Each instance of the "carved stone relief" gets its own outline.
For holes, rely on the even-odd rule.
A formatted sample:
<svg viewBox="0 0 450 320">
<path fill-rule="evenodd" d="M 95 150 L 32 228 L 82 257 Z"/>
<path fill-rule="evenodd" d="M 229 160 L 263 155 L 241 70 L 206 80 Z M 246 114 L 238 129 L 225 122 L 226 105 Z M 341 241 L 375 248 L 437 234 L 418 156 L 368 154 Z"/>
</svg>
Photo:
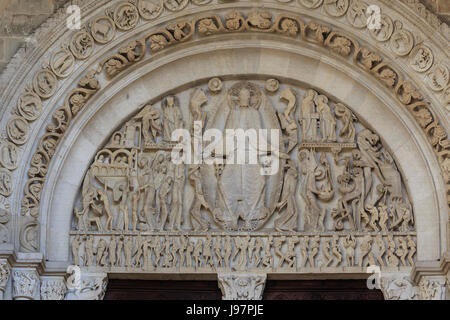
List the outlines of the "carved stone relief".
<svg viewBox="0 0 450 320">
<path fill-rule="evenodd" d="M 41 300 L 64 300 L 67 288 L 64 279 L 55 279 L 49 278 L 51 279 L 46 279 L 41 282 Z"/>
<path fill-rule="evenodd" d="M 218 274 L 219 289 L 220 288 L 223 296 L 223 300 L 262 300 L 262 295 L 264 290 L 266 279 L 267 278 L 266 274 L 254 274 L 230 273 L 228 274 Z"/>
<path fill-rule="evenodd" d="M 395 70 L 384 63 L 380 57 L 365 48 L 360 48 L 358 43 L 350 38 L 332 31 L 328 28 L 313 22 L 306 24 L 298 18 L 282 15 L 275 17 L 264 11 L 256 11 L 244 14 L 234 11 L 224 15 L 224 24 L 219 16 L 176 23 L 141 40 L 133 41 L 126 47 L 121 48 L 117 54 L 101 63 L 97 72 L 105 71 L 109 77 L 113 77 L 133 63 L 141 60 L 145 54 L 147 40 L 150 40 L 150 47 L 153 52 L 180 41 L 184 41 L 192 37 L 197 29 L 200 36 L 210 35 L 219 32 L 240 32 L 245 30 L 263 32 L 276 32 L 294 37 L 300 35 L 304 40 L 317 42 L 344 56 L 349 56 L 353 50 L 355 62 L 361 65 L 396 92 L 403 103 L 412 105 L 411 110 L 419 122 L 425 113 L 429 113 L 425 102 L 417 105 L 423 97 L 419 94 L 409 98 L 409 91 L 414 91 L 409 83 L 404 81 Z M 74 34 L 69 44 L 70 52 L 64 49 L 56 54 L 48 67 L 38 72 L 33 81 L 33 90 L 37 93 L 32 100 L 30 95 L 28 99 L 34 102 L 27 106 L 27 110 L 17 109 L 21 117 L 13 117 L 7 131 L 11 142 L 22 144 L 28 140 L 29 122 L 40 114 L 40 99 L 47 99 L 53 95 L 58 85 L 58 79 L 70 73 L 72 58 L 85 59 L 92 53 L 93 40 L 100 44 L 109 43 L 115 36 L 117 23 L 124 31 L 127 27 L 133 28 L 137 25 L 136 10 L 140 13 L 139 4 L 122 3 L 107 11 L 107 15 L 94 18 L 80 31 Z M 33 157 L 30 173 L 31 177 L 25 188 L 25 196 L 22 202 L 22 213 L 35 218 L 39 215 L 38 209 L 39 201 L 48 163 L 53 155 L 53 151 L 72 118 L 84 104 L 92 93 L 71 92 L 67 98 L 66 105 L 73 105 L 72 115 L 65 114 L 63 110 L 55 111 L 54 118 L 58 123 L 58 127 L 50 126 L 50 136 L 46 136 L 41 147 Z M 446 133 L 433 116 L 429 116 L 422 126 L 432 143 L 445 176 L 448 159 L 448 141 Z M 356 2 L 352 11 L 348 10 L 350 1 L 328 1 L 322 2 L 310 2 L 313 7 L 323 5 L 326 12 L 336 16 L 343 15 L 348 12 L 348 19 L 361 20 Z M 410 50 L 402 51 L 414 45 L 414 39 L 409 36 L 408 31 L 403 32 L 401 23 L 396 22 L 395 31 L 400 34 L 391 44 L 402 54 L 408 54 Z M 391 30 L 387 21 L 384 34 L 377 40 L 382 41 L 390 36 Z M 98 90 L 98 81 L 89 73 L 86 77 L 91 79 L 91 83 L 97 83 L 88 89 Z M 3 180 L 7 182 L 11 180 L 11 174 L 5 171 Z M 444 93 L 442 97 L 444 105 L 449 105 Z M 8 195 L 12 193 L 5 188 L 3 194 Z M 286 133 L 294 127 L 282 128 Z M 165 7 L 170 6 L 169 2 L 164 2 Z M 265 89 L 270 96 L 270 87 Z M 147 0 L 146 7 L 152 9 Z M 291 143 L 295 143 L 291 134 Z M 88 88 L 90 82 L 85 82 Z M 314 30 L 315 35 L 311 37 Z"/>
<path fill-rule="evenodd" d="M 14 270 L 12 274 L 13 286 L 13 300 L 35 300 L 37 295 L 39 292 L 39 286 L 40 282 L 38 274 L 35 270 Z"/>
<path fill-rule="evenodd" d="M 342 103 L 333 101 L 315 90 L 291 87 L 274 79 L 266 81 L 223 81 L 215 77 L 201 86 L 165 97 L 159 103 L 147 104 L 112 135 L 109 141 L 97 154 L 85 177 L 74 215 L 71 248 L 74 263 L 88 270 L 143 272 L 239 272 L 253 270 L 276 272 L 311 272 L 325 268 L 343 271 L 350 267 L 364 270 L 369 266 L 377 265 L 383 268 L 407 268 L 413 265 L 416 251 L 414 215 L 395 161 L 382 144 L 378 135 L 363 127 L 353 112 Z M 280 134 L 275 139 L 259 140 L 255 148 L 260 157 L 254 165 L 247 162 L 241 164 L 227 163 L 226 159 L 233 159 L 236 146 L 229 151 L 226 147 L 229 136 L 224 137 L 221 149 L 213 148 L 209 140 L 200 140 L 211 128 L 220 133 L 229 130 L 272 129 Z M 197 164 L 173 162 L 180 156 L 172 134 L 178 129 L 186 129 L 189 138 L 187 152 L 201 150 Z M 273 154 L 278 154 L 279 168 L 270 175 L 263 175 L 274 162 Z M 278 146 L 270 155 L 267 145 Z"/>
<path fill-rule="evenodd" d="M 106 290 L 108 282 L 108 277 L 106 273 L 97 272 L 93 273 L 82 272 L 79 283 L 74 285 L 67 284 L 67 292 L 64 300 L 103 300 Z"/>
<path fill-rule="evenodd" d="M 7 261 L 3 259 L 1 259 L 0 262 L 0 300 L 3 300 L 4 295 L 9 278 L 10 274 L 10 267 Z"/>
</svg>

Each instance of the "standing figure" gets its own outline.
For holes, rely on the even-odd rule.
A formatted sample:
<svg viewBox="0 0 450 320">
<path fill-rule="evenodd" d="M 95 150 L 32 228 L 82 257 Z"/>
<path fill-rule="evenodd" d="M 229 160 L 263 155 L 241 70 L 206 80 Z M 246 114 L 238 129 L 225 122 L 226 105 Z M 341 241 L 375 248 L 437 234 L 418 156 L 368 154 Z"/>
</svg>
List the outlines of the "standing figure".
<svg viewBox="0 0 450 320">
<path fill-rule="evenodd" d="M 230 259 L 232 252 L 232 245 L 231 238 L 228 234 L 225 238 L 224 250 L 225 252 L 224 257 L 225 267 L 228 268 L 230 267 Z"/>
<path fill-rule="evenodd" d="M 302 138 L 304 142 L 315 141 L 317 140 L 317 124 L 319 117 L 315 110 L 316 106 L 315 104 L 315 100 L 317 96 L 317 92 L 313 90 L 308 90 L 304 97 L 301 105 L 300 114 L 300 124 L 302 128 Z"/>
<path fill-rule="evenodd" d="M 212 240 L 211 235 L 207 235 L 206 238 L 204 246 L 203 254 L 205 261 L 205 267 L 209 266 L 208 265 L 212 268 L 214 267 L 214 263 L 211 250 L 212 248 Z"/>
<path fill-rule="evenodd" d="M 252 237 L 249 242 L 248 245 L 248 261 L 250 265 L 252 262 L 253 256 L 253 252 L 255 248 L 255 244 L 256 238 L 254 237 Z"/>
<path fill-rule="evenodd" d="M 342 260 L 342 256 L 339 241 L 339 236 L 337 235 L 333 235 L 332 240 L 332 251 L 333 255 L 336 259 L 334 265 L 336 267 L 337 267 L 341 264 Z"/>
<path fill-rule="evenodd" d="M 372 231 L 379 232 L 379 227 L 378 229 L 377 223 L 379 219 L 379 214 L 378 209 L 374 206 L 370 206 L 370 205 L 366 208 L 370 215 L 371 216 L 370 219 L 369 226 L 371 227 Z"/>
<path fill-rule="evenodd" d="M 104 239 L 100 239 L 97 246 L 97 254 L 96 252 L 97 258 L 97 265 L 100 266 L 104 266 L 105 258 L 104 256 L 106 256 L 106 247 L 107 245 L 105 240 Z"/>
<path fill-rule="evenodd" d="M 169 195 L 171 189 L 171 185 L 173 181 L 173 179 L 171 176 L 167 176 L 161 187 L 159 191 L 160 211 L 160 218 L 159 231 L 163 231 L 167 220 L 168 215 Z"/>
<path fill-rule="evenodd" d="M 72 241 L 72 253 L 73 257 L 74 265 L 79 266 L 80 266 L 80 255 L 79 257 L 80 252 L 79 250 L 82 242 L 80 236 L 78 235 L 74 237 L 74 238 Z"/>
<path fill-rule="evenodd" d="M 172 266 L 176 268 L 177 266 L 178 261 L 178 257 L 177 252 L 179 251 L 179 247 L 177 243 L 175 238 L 173 238 L 172 241 L 171 251 L 172 259 L 173 261 Z"/>
<path fill-rule="evenodd" d="M 206 200 L 203 193 L 200 170 L 200 165 L 192 165 L 189 169 L 188 177 L 190 181 L 194 188 L 194 200 L 189 211 L 190 218 L 191 224 L 195 231 L 206 231 L 209 229 L 209 225 L 207 221 L 202 217 L 201 212 L 201 208 L 203 207 L 206 209 L 211 211 L 211 207 Z"/>
<path fill-rule="evenodd" d="M 113 214 L 111 213 L 110 206 L 110 201 L 107 194 L 106 190 L 98 189 L 97 192 L 103 205 L 103 210 L 105 211 L 107 218 L 105 229 L 107 231 L 111 231 L 113 226 L 112 227 L 113 221 Z"/>
<path fill-rule="evenodd" d="M 379 266 L 384 267 L 385 265 L 383 259 L 383 255 L 385 254 L 386 250 L 386 248 L 382 235 L 378 234 L 376 237 L 377 251 L 378 249 L 377 261 L 379 265 Z"/>
<path fill-rule="evenodd" d="M 154 203 L 156 195 L 156 190 L 157 186 L 155 180 L 155 175 L 156 173 L 153 169 L 153 165 L 156 165 L 158 159 L 151 161 L 147 158 L 140 158 L 139 163 L 140 174 L 143 178 L 143 182 L 140 188 L 140 191 L 143 191 L 144 195 L 143 209 L 145 217 L 146 222 L 150 230 L 153 230 L 155 226 L 154 218 L 154 214 L 156 210 Z"/>
<path fill-rule="evenodd" d="M 291 236 L 288 241 L 287 247 L 287 251 L 284 260 L 288 263 L 288 267 L 291 268 L 295 267 L 295 266 L 297 259 L 296 253 L 295 251 L 295 247 L 299 240 L 297 236 Z"/>
<path fill-rule="evenodd" d="M 132 204 L 132 214 L 131 218 L 132 222 L 132 231 L 136 232 L 137 231 L 138 215 L 138 207 L 140 196 L 140 194 L 139 189 L 137 192 L 133 193 L 131 198 Z"/>
<path fill-rule="evenodd" d="M 286 210 L 274 221 L 275 230 L 279 232 L 288 231 L 292 232 L 296 231 L 297 227 L 298 219 L 298 211 L 296 201 L 297 180 L 298 176 L 296 164 L 291 160 L 287 160 L 284 168 L 286 171 L 284 179 L 283 189 L 281 197 L 281 201 L 277 204 L 277 208 L 281 211 L 286 206 Z"/>
<path fill-rule="evenodd" d="M 174 96 L 169 96 L 162 102 L 163 116 L 163 137 L 164 141 L 168 142 L 172 142 L 172 134 L 174 130 L 183 128 L 184 124 L 182 118 L 181 109 L 180 111 L 178 98 Z"/>
<path fill-rule="evenodd" d="M 330 107 L 328 104 L 328 98 L 323 95 L 319 95 L 315 100 L 320 117 L 320 123 L 322 138 L 322 142 L 337 142 L 336 133 L 336 120 L 333 115 Z"/>
<path fill-rule="evenodd" d="M 349 268 L 350 267 L 354 266 L 355 262 L 355 257 L 356 241 L 355 237 L 352 235 L 348 235 L 344 240 L 343 244 L 345 249 L 346 259 L 346 264 Z"/>
<path fill-rule="evenodd" d="M 324 260 L 325 267 L 329 267 L 333 259 L 332 257 L 331 250 L 331 239 L 325 239 L 324 243 L 323 244 L 323 250 L 322 248 L 323 255 L 326 260 Z"/>
<path fill-rule="evenodd" d="M 398 267 L 398 259 L 395 254 L 396 249 L 396 245 L 394 239 L 392 235 L 388 235 L 388 246 L 387 261 L 387 265 L 390 267 Z"/>
<path fill-rule="evenodd" d="M 217 270 L 218 266 L 223 267 L 222 248 L 222 239 L 220 236 L 216 236 L 214 244 L 214 253 L 216 258 L 216 262 L 215 266 Z"/>
<path fill-rule="evenodd" d="M 143 110 L 133 119 L 137 120 L 141 119 L 142 127 L 142 132 L 144 139 L 144 145 L 148 145 L 156 143 L 156 137 L 162 130 L 161 126 L 160 111 L 156 109 L 153 105 L 148 104 L 144 106 Z"/>
<path fill-rule="evenodd" d="M 254 266 L 256 269 L 259 265 L 261 261 L 261 250 L 263 249 L 264 245 L 262 239 L 259 237 L 256 238 L 255 249 L 253 255 Z"/>
<path fill-rule="evenodd" d="M 188 242 L 186 249 L 186 266 L 187 268 L 191 268 L 192 266 L 192 254 L 194 250 L 194 243 L 190 240 L 188 238 L 187 242 Z"/>
<path fill-rule="evenodd" d="M 372 244 L 373 240 L 371 235 L 366 235 L 365 237 L 364 235 L 362 242 L 360 246 L 361 253 L 360 254 L 359 261 L 359 265 L 360 267 L 364 267 L 368 265 L 371 265 L 371 263 L 374 259 L 373 260 L 373 255 L 371 251 L 372 249 Z M 364 265 L 364 258 L 368 255 L 368 259 L 366 263 Z"/>
<path fill-rule="evenodd" d="M 111 237 L 108 250 L 109 248 L 110 265 L 111 267 L 115 267 L 116 261 L 116 249 L 117 245 L 116 238 L 113 234 Z"/>
<path fill-rule="evenodd" d="M 170 249 L 171 245 L 171 243 L 168 236 L 166 235 L 164 239 L 164 248 L 163 267 L 167 267 L 167 268 L 171 267 L 172 259 L 173 259 L 172 254 Z"/>
<path fill-rule="evenodd" d="M 179 250 L 178 250 L 180 257 L 180 268 L 183 267 L 186 260 L 185 255 L 185 253 L 187 249 L 189 240 L 188 239 L 185 235 L 181 235 L 179 239 Z"/>
<path fill-rule="evenodd" d="M 311 265 L 311 267 L 315 268 L 315 258 L 319 251 L 320 243 L 320 238 L 317 234 L 316 236 L 314 236 L 311 242 L 309 257 L 309 261 Z"/>
<path fill-rule="evenodd" d="M 143 242 L 143 250 L 144 268 L 146 270 L 150 270 L 150 266 L 153 267 L 152 254 L 152 250 L 153 246 L 151 240 L 152 239 L 150 239 Z"/>
<path fill-rule="evenodd" d="M 413 266 L 414 264 L 413 257 L 416 252 L 416 244 L 414 240 L 412 239 L 410 235 L 408 235 L 407 238 L 407 246 L 409 250 L 408 256 L 407 258 L 410 264 L 410 266 Z"/>
<path fill-rule="evenodd" d="M 354 142 L 356 134 L 356 129 L 353 122 L 357 120 L 355 115 L 344 105 L 341 103 L 337 103 L 335 106 L 335 111 L 336 117 L 342 121 L 342 128 L 339 133 L 339 136 L 349 142 Z"/>
<path fill-rule="evenodd" d="M 182 215 L 183 207 L 183 201 L 185 181 L 185 168 L 184 164 L 179 164 L 174 166 L 174 176 L 172 192 L 171 211 L 169 221 L 169 230 L 181 230 L 181 226 L 183 223 L 183 213 Z"/>
<path fill-rule="evenodd" d="M 275 255 L 279 257 L 278 269 L 279 268 L 280 268 L 285 260 L 285 256 L 282 252 L 281 250 L 284 242 L 286 241 L 286 237 L 285 236 L 281 236 L 276 238 L 274 243 L 274 247 Z"/>
<path fill-rule="evenodd" d="M 307 264 L 309 257 L 308 253 L 309 243 L 309 238 L 308 236 L 304 236 L 303 240 L 301 243 L 300 248 L 300 252 L 302 256 L 302 268 L 305 268 Z"/>
<path fill-rule="evenodd" d="M 382 232 L 388 232 L 388 227 L 389 215 L 387 210 L 387 206 L 383 203 L 381 203 L 378 208 L 379 214 L 379 225 L 381 229 Z"/>
<path fill-rule="evenodd" d="M 403 237 L 398 237 L 398 240 L 399 246 L 396 251 L 396 255 L 399 257 L 401 262 L 403 266 L 406 266 L 406 260 L 405 260 L 408 253 L 408 247 L 407 243 Z"/>
<path fill-rule="evenodd" d="M 125 237 L 124 244 L 124 249 L 125 267 L 127 267 L 128 268 L 132 266 L 132 257 L 133 241 L 129 237 Z"/>
<path fill-rule="evenodd" d="M 154 239 L 153 244 L 153 248 L 155 256 L 155 268 L 158 268 L 162 253 L 163 249 L 161 245 L 161 240 L 159 236 L 156 236 Z"/>
<path fill-rule="evenodd" d="M 205 93 L 202 89 L 201 89 L 196 88 L 191 94 L 190 103 L 190 110 L 193 124 L 197 121 L 201 123 L 200 127 L 202 131 L 205 124 L 206 117 L 206 113 L 203 113 L 201 109 L 204 104 L 208 102 L 208 99 Z"/>
<path fill-rule="evenodd" d="M 246 268 L 247 264 L 247 251 L 250 238 L 248 235 L 244 238 L 236 237 L 235 240 L 240 239 L 240 241 L 238 241 L 237 246 L 240 252 L 238 264 L 239 265 L 233 269 L 238 270 L 243 270 Z"/>
<path fill-rule="evenodd" d="M 195 266 L 196 269 L 201 267 L 202 265 L 201 257 L 203 249 L 203 243 L 202 239 L 198 238 L 194 248 L 193 255 Z"/>
<path fill-rule="evenodd" d="M 90 237 L 85 238 L 85 262 L 86 266 L 92 266 L 93 263 L 94 253 L 93 237 L 92 236 L 88 236 Z"/>
<path fill-rule="evenodd" d="M 271 246 L 273 242 L 273 240 L 272 236 L 269 236 L 268 240 L 267 238 L 265 249 L 264 248 L 262 263 L 265 268 L 272 268 L 273 266 L 273 258 L 271 250 Z"/>
<path fill-rule="evenodd" d="M 122 267 L 123 265 L 122 253 L 123 249 L 123 243 L 124 237 L 125 236 L 121 235 L 117 243 L 116 253 L 117 261 L 117 265 L 118 267 Z"/>
<path fill-rule="evenodd" d="M 141 258 L 143 254 L 143 248 L 142 250 L 143 244 L 142 238 L 140 234 L 138 234 L 138 235 L 136 238 L 135 245 L 133 250 L 133 254 L 134 260 L 133 264 L 136 268 L 140 268 L 142 267 Z"/>
</svg>

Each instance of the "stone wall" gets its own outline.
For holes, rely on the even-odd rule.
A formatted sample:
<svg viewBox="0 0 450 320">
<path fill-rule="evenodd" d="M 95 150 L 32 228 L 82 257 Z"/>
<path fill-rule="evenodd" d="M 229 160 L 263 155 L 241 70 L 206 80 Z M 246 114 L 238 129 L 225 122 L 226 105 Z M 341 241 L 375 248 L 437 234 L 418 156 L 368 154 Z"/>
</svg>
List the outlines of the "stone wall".
<svg viewBox="0 0 450 320">
<path fill-rule="evenodd" d="M 0 74 L 7 64 L 21 46 L 26 46 L 31 37 L 32 33 L 50 16 L 67 0 L 0 0 Z"/>
</svg>

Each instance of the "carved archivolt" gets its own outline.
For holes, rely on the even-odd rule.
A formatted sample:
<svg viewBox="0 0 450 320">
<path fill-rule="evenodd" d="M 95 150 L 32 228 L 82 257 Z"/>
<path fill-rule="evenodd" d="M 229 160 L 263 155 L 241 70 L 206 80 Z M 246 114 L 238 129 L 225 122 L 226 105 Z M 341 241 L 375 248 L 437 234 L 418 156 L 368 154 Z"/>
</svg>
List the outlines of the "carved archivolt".
<svg viewBox="0 0 450 320">
<path fill-rule="evenodd" d="M 328 97 L 314 90 L 290 87 L 274 79 L 264 81 L 222 81 L 215 77 L 204 85 L 176 95 L 163 98 L 160 104 L 147 104 L 110 137 L 109 142 L 98 152 L 85 177 L 78 204 L 74 209 L 73 230 L 71 234 L 71 249 L 74 263 L 86 269 L 99 268 L 109 272 L 191 272 L 195 270 L 205 272 L 258 270 L 268 272 L 318 272 L 328 268 L 337 272 L 361 270 L 371 266 L 396 270 L 413 266 L 416 252 L 416 237 L 414 215 L 398 169 L 390 153 L 382 146 L 379 136 L 361 125 L 352 111 L 340 102 L 330 101 Z M 212 140 L 200 141 L 203 151 L 197 164 L 174 162 L 177 145 L 172 134 L 176 129 L 187 129 L 190 139 L 184 152 L 196 152 L 196 135 L 205 136 L 210 128 L 223 132 L 230 130 L 274 130 L 282 134 L 242 146 L 245 154 L 250 157 L 251 150 L 257 150 L 257 161 L 235 164 L 227 162 L 240 149 L 212 148 Z M 275 158 L 279 158 L 279 168 L 269 172 Z M 229 135 L 220 142 L 228 145 Z"/>
<path fill-rule="evenodd" d="M 56 125 L 50 125 L 45 136 L 41 138 L 38 150 L 33 157 L 29 174 L 30 180 L 26 183 L 21 213 L 34 218 L 38 218 L 40 195 L 49 162 L 53 156 L 55 149 L 71 120 L 87 101 L 100 88 L 94 74 L 104 71 L 109 77 L 113 77 L 129 66 L 145 58 L 148 48 L 152 53 L 182 41 L 186 41 L 196 36 L 207 36 L 220 33 L 239 32 L 270 32 L 292 37 L 300 37 L 304 40 L 317 43 L 344 57 L 352 57 L 354 62 L 372 74 L 394 92 L 402 103 L 411 111 L 427 135 L 435 151 L 441 166 L 445 183 L 450 186 L 449 160 L 449 142 L 446 131 L 439 123 L 438 119 L 424 98 L 410 82 L 404 80 L 401 74 L 375 53 L 360 45 L 352 38 L 312 21 L 307 23 L 292 15 L 281 14 L 276 16 L 262 10 L 246 13 L 233 11 L 223 16 L 207 14 L 189 21 L 180 21 L 158 31 L 152 32 L 141 39 L 132 42 L 120 49 L 118 53 L 103 60 L 96 71 L 88 74 L 78 88 L 73 90 L 66 99 L 64 107 L 57 110 L 53 116 Z M 18 114 L 12 117 L 8 123 L 7 132 L 9 140 L 17 145 L 25 144 L 29 138 L 30 124 L 41 114 L 43 101 L 55 94 L 59 80 L 71 75 L 76 60 L 86 59 L 93 53 L 95 44 L 105 44 L 111 42 L 118 30 L 125 31 L 135 28 L 139 22 L 139 18 L 154 19 L 159 15 L 163 7 L 170 11 L 177 11 L 183 9 L 189 1 L 179 2 L 145 0 L 141 1 L 123 2 L 107 10 L 105 15 L 98 17 L 91 21 L 81 30 L 74 33 L 67 48 L 62 48 L 51 56 L 48 64 L 35 75 L 32 84 L 20 98 L 17 110 Z M 440 62 L 435 68 L 431 67 L 436 64 L 433 52 L 424 44 L 414 47 L 414 41 L 410 32 L 402 27 L 401 23 L 393 23 L 389 16 L 383 15 L 381 31 L 371 33 L 379 41 L 389 41 L 393 52 L 399 56 L 408 55 L 412 68 L 421 74 L 426 72 L 429 85 L 434 91 L 441 91 L 443 104 L 448 105 L 448 67 Z M 301 1 L 300 5 L 313 9 L 323 6 L 326 13 L 336 17 L 346 15 L 347 21 L 356 28 L 366 28 L 365 18 L 361 10 L 366 5 L 362 2 L 310 1 Z M 2 169 L 0 193 L 7 198 L 11 193 L 12 178 L 10 170 L 14 170 L 14 163 L 10 164 L 10 168 Z M 198 5 L 207 4 L 199 1 Z"/>
</svg>

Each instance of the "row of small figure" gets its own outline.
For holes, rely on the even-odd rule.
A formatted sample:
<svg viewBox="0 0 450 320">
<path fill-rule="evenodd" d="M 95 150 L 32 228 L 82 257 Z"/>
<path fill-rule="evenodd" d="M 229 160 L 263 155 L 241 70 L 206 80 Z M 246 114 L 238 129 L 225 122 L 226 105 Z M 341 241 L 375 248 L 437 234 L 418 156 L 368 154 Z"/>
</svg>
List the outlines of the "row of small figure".
<svg viewBox="0 0 450 320">
<path fill-rule="evenodd" d="M 95 247 L 94 242 L 95 238 L 91 235 L 82 236 L 76 235 L 72 242 L 72 252 L 75 265 L 86 266 L 140 268 L 146 270 L 157 268 L 207 268 L 215 270 L 219 268 L 232 268 L 236 270 L 244 270 L 250 268 L 263 268 L 270 269 L 274 267 L 275 260 L 272 251 L 272 247 L 277 259 L 276 268 L 289 267 L 313 268 L 322 267 L 341 267 L 345 255 L 345 266 L 350 267 L 354 266 L 365 267 L 371 265 L 398 267 L 400 262 L 402 266 L 413 265 L 413 258 L 416 252 L 416 244 L 412 236 L 397 236 L 397 245 L 392 234 L 387 236 L 387 247 L 382 235 L 373 236 L 369 235 L 364 236 L 359 246 L 354 235 L 324 237 L 318 236 L 270 236 L 266 237 L 234 236 L 214 236 L 208 235 L 204 238 L 191 239 L 186 235 L 166 237 L 157 236 L 143 237 L 139 235 L 135 237 L 131 236 L 112 236 L 108 244 L 104 238 L 100 238 Z M 298 263 L 297 244 L 298 245 L 302 263 Z M 84 255 L 80 250 L 84 241 Z M 358 261 L 356 261 L 357 249 L 359 247 Z M 373 250 L 375 241 L 377 251 Z M 318 259 L 320 252 L 322 257 Z"/>
</svg>

